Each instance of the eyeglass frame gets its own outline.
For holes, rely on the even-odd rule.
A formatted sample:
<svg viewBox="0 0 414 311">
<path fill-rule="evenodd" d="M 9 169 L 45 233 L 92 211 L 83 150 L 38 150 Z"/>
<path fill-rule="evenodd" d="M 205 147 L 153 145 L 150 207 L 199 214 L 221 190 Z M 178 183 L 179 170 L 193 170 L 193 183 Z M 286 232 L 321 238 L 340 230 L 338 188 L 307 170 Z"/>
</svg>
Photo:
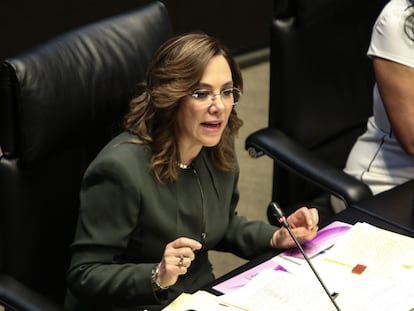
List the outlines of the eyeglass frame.
<svg viewBox="0 0 414 311">
<path fill-rule="evenodd" d="M 233 107 L 237 105 L 239 100 L 242 95 L 242 94 L 241 90 L 236 87 L 232 87 L 224 89 L 218 93 L 214 93 L 210 90 L 201 88 L 199 89 L 194 90 L 193 92 L 189 94 L 193 99 L 197 101 L 202 102 L 205 100 L 207 101 L 209 99 L 211 100 L 217 96 L 220 96 L 221 102 L 225 103 L 222 98 L 222 97 L 226 91 L 232 90 L 233 98 L 234 102 L 233 100 L 232 107 Z M 198 91 L 202 91 L 206 93 L 206 97 L 200 98 L 196 97 L 198 94 L 195 93 Z M 237 92 L 238 96 L 236 101 L 236 96 L 234 96 L 234 92 Z M 212 106 L 210 104 L 208 107 Z"/>
</svg>

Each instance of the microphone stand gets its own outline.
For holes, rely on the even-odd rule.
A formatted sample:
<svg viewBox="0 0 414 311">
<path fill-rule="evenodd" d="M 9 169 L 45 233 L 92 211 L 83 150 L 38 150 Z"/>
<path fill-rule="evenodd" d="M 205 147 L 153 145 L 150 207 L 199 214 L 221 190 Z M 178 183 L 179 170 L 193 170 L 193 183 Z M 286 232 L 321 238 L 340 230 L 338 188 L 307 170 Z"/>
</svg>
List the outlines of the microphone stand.
<svg viewBox="0 0 414 311">
<path fill-rule="evenodd" d="M 319 282 L 322 286 L 326 293 L 337 310 L 340 311 L 339 307 L 335 301 L 333 296 L 329 291 L 322 280 L 311 262 L 309 258 L 305 253 L 302 247 L 298 241 L 295 235 L 292 231 L 290 226 L 285 217 L 281 209 L 275 202 L 271 202 L 270 205 L 272 207 L 274 216 L 275 216 L 280 224 L 287 229 L 290 235 L 294 241 L 297 247 L 317 278 Z"/>
</svg>

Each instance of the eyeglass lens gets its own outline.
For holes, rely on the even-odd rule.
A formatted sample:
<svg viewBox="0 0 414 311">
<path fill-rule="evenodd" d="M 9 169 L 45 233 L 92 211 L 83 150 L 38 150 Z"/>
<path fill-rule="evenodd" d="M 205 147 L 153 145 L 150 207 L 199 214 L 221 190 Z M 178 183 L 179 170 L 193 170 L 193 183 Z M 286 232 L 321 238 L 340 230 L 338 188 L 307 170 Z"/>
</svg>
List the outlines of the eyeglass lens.
<svg viewBox="0 0 414 311">
<path fill-rule="evenodd" d="M 219 94 L 215 94 L 213 93 L 209 90 L 203 89 L 195 90 L 191 95 L 193 98 L 200 102 L 205 102 L 209 100 L 211 100 L 217 96 L 220 96 L 223 103 L 236 105 L 240 97 L 241 93 L 237 88 L 230 88 L 228 89 L 222 90 Z"/>
</svg>

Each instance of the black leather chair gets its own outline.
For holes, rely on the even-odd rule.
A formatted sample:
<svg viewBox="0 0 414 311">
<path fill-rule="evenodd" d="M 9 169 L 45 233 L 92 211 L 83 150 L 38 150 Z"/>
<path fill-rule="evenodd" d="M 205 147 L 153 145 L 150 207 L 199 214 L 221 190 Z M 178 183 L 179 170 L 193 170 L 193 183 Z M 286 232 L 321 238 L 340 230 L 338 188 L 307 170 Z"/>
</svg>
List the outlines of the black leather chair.
<svg viewBox="0 0 414 311">
<path fill-rule="evenodd" d="M 15 57 L 5 60 L 1 64 L 0 79 L 0 142 L 2 153 L 0 160 L 0 302 L 8 310 L 61 310 L 65 291 L 65 275 L 70 257 L 68 247 L 72 241 L 76 223 L 81 178 L 87 166 L 106 142 L 119 130 L 123 114 L 127 111 L 129 100 L 140 91 L 137 85 L 145 80 L 147 65 L 156 49 L 173 34 L 170 20 L 165 7 L 161 2 L 154 2 L 138 9 L 85 26 L 62 35 Z"/>
<path fill-rule="evenodd" d="M 274 159 L 274 167 L 272 199 L 289 210 L 305 203 L 319 208 L 323 218 L 328 218 L 333 214 L 328 194 L 333 194 L 343 200 L 347 206 L 372 195 L 370 189 L 364 184 L 342 172 L 348 154 L 357 137 L 365 130 L 367 119 L 372 113 L 372 90 L 374 79 L 371 61 L 366 56 L 372 28 L 376 18 L 387 0 L 372 0 L 368 1 L 352 0 L 274 0 L 273 20 L 271 26 L 271 34 L 269 123 L 267 128 L 261 129 L 247 137 L 244 145 L 253 158 L 265 154 Z"/>
</svg>

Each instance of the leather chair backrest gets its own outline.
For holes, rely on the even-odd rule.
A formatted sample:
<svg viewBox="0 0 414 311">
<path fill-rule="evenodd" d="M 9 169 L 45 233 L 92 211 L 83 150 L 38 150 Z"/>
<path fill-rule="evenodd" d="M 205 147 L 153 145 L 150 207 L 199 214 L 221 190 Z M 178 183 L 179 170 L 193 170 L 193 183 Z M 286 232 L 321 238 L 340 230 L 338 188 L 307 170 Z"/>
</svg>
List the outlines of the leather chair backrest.
<svg viewBox="0 0 414 311">
<path fill-rule="evenodd" d="M 353 0 L 274 0 L 273 20 L 271 27 L 271 60 L 269 126 L 277 128 L 313 152 L 316 156 L 338 168 L 343 169 L 348 154 L 356 138 L 365 130 L 367 118 L 372 114 L 372 89 L 374 81 L 372 66 L 366 54 L 370 40 L 371 30 L 377 16 L 387 0 L 371 0 L 367 1 Z M 284 205 L 293 205 L 307 202 L 320 193 L 318 189 L 292 175 L 282 168 L 275 166 L 274 171 L 273 199 Z"/>
<path fill-rule="evenodd" d="M 1 62 L 0 83 L 0 143 L 3 154 L 0 159 L 0 273 L 6 273 L 60 303 L 64 300 L 65 274 L 69 259 L 68 247 L 72 241 L 76 222 L 81 178 L 86 168 L 97 153 L 110 138 L 119 131 L 123 115 L 127 110 L 130 99 L 139 92 L 138 83 L 144 82 L 147 67 L 154 52 L 173 32 L 165 6 L 160 2 L 153 2 L 143 7 L 71 31 L 17 56 Z"/>
</svg>

